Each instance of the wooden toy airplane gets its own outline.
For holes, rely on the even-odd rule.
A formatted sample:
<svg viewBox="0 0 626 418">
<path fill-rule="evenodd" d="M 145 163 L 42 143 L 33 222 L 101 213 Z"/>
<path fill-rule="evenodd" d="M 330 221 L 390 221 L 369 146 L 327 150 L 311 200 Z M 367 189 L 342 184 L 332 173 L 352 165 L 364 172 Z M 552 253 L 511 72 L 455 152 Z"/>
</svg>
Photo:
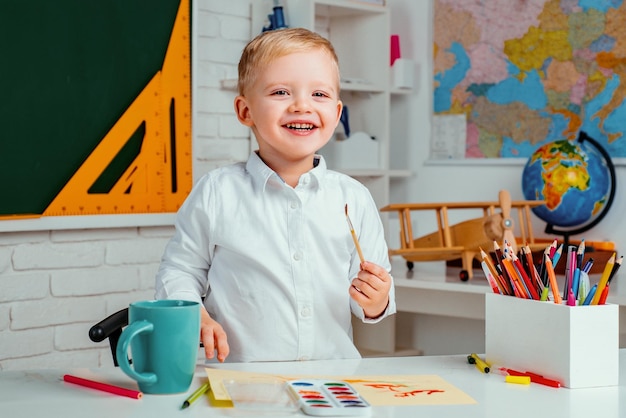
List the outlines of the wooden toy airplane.
<svg viewBox="0 0 626 418">
<path fill-rule="evenodd" d="M 408 270 L 413 269 L 413 262 L 462 259 L 462 269 L 459 276 L 463 282 L 473 277 L 472 264 L 474 256 L 479 260 L 481 247 L 487 254 L 494 248 L 494 240 L 500 244 L 504 241 L 512 245 L 515 251 L 517 242 L 523 242 L 532 250 L 545 249 L 545 242 L 536 243 L 532 231 L 530 214 L 531 208 L 542 205 L 545 201 L 511 201 L 508 190 L 501 190 L 497 202 L 467 202 L 390 204 L 379 210 L 386 212 L 397 212 L 400 222 L 400 237 L 401 249 L 389 249 L 390 256 L 399 255 L 406 258 Z M 438 230 L 427 235 L 414 239 L 411 218 L 411 211 L 435 211 Z M 449 225 L 448 215 L 450 210 L 473 210 L 482 210 L 484 216 Z M 516 238 L 514 232 L 515 225 L 511 216 L 511 209 L 517 209 L 520 237 Z"/>
</svg>

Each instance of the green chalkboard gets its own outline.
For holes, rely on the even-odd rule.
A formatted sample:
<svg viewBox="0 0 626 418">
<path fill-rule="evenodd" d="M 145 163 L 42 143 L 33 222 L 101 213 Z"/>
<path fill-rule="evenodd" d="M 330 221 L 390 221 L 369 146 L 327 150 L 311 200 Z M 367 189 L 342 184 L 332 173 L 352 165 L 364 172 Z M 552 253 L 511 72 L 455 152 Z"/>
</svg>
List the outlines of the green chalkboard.
<svg viewBox="0 0 626 418">
<path fill-rule="evenodd" d="M 157 71 L 161 69 L 180 0 L 0 0 L 0 215 L 41 214 Z M 115 181 L 121 169 L 110 168 L 94 186 L 94 190 L 107 190 L 107 184 Z M 126 165 L 132 156 L 116 158 L 119 164 Z M 137 154 L 137 148 L 129 145 L 124 152 Z"/>
</svg>

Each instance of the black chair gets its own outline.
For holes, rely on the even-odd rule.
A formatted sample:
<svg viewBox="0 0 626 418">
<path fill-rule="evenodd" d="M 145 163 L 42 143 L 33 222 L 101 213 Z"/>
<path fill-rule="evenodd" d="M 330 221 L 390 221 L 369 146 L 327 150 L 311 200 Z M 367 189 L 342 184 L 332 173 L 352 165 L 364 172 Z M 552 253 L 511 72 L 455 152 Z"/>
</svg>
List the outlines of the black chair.
<svg viewBox="0 0 626 418">
<path fill-rule="evenodd" d="M 116 353 L 117 344 L 122 332 L 122 330 L 128 323 L 128 308 L 125 308 L 107 317 L 90 328 L 89 332 L 89 336 L 92 341 L 98 343 L 108 338 L 109 340 L 114 365 L 117 367 L 118 363 Z"/>
</svg>

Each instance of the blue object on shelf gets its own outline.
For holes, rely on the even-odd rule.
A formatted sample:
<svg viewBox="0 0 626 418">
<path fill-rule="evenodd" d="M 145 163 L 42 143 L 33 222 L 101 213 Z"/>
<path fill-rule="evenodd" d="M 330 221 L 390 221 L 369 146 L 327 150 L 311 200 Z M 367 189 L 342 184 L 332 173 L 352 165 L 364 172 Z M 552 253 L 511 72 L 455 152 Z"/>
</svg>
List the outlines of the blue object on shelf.
<svg viewBox="0 0 626 418">
<path fill-rule="evenodd" d="M 347 106 L 343 106 L 342 111 L 340 117 L 340 121 L 343 126 L 346 138 L 350 136 L 349 114 L 348 108 Z"/>
<path fill-rule="evenodd" d="M 270 24 L 263 28 L 263 32 L 269 31 L 277 29 L 286 28 L 288 27 L 285 22 L 283 10 L 283 6 L 274 6 L 273 9 L 273 13 L 268 15 L 268 17 Z"/>
</svg>

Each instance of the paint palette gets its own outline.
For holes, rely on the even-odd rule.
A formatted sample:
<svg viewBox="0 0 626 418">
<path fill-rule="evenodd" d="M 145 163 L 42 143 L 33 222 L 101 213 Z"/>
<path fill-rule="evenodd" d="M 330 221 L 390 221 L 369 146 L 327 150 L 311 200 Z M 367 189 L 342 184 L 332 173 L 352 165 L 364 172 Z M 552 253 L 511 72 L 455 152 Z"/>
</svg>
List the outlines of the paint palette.
<svg viewBox="0 0 626 418">
<path fill-rule="evenodd" d="M 288 381 L 288 385 L 292 393 L 297 397 L 299 405 L 303 412 L 309 415 L 320 416 L 366 416 L 371 414 L 371 405 L 361 397 L 354 388 L 344 381 L 332 380 L 306 379 Z"/>
</svg>

